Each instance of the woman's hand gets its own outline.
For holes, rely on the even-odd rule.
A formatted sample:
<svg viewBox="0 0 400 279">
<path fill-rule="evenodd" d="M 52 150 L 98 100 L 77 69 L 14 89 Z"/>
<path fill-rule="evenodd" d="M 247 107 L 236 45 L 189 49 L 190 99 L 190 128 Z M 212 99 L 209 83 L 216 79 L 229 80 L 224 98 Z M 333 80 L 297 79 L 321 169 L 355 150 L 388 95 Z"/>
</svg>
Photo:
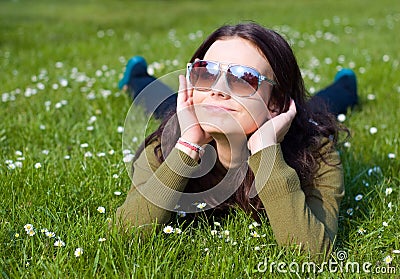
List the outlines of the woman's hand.
<svg viewBox="0 0 400 279">
<path fill-rule="evenodd" d="M 179 88 L 177 100 L 177 114 L 181 132 L 181 137 L 188 141 L 199 145 L 203 145 L 211 141 L 211 136 L 203 130 L 197 119 L 193 103 L 193 89 L 184 76 L 180 74 L 179 79 Z"/>
<path fill-rule="evenodd" d="M 248 141 L 248 147 L 252 154 L 254 154 L 260 150 L 265 148 L 269 146 L 277 144 L 283 141 L 284 137 L 288 131 L 294 118 L 296 114 L 296 108 L 295 104 L 293 100 L 291 100 L 290 106 L 288 111 L 280 114 L 270 119 L 266 122 L 259 128 L 255 131 Z"/>
</svg>

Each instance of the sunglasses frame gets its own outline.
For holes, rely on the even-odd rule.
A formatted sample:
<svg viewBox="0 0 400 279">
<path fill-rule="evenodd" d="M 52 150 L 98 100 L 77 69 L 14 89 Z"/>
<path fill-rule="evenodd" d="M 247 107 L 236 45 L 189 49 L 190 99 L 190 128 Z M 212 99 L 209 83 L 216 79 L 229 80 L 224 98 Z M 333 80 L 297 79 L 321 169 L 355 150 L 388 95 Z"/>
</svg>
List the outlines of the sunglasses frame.
<svg viewBox="0 0 400 279">
<path fill-rule="evenodd" d="M 195 61 L 187 64 L 188 73 L 189 81 L 190 79 L 190 72 L 192 71 L 194 63 L 203 62 L 212 63 L 218 66 L 218 74 L 213 84 L 214 85 L 216 81 L 220 78 L 221 74 L 221 72 L 224 72 L 226 81 L 229 88 L 235 96 L 241 97 L 245 98 L 253 96 L 258 90 L 260 86 L 262 81 L 266 81 L 271 85 L 273 86 L 277 84 L 274 80 L 270 79 L 267 77 L 260 74 L 255 68 L 248 66 L 237 64 L 232 63 L 228 64 L 225 64 L 213 61 L 203 60 L 197 60 Z M 251 69 L 253 71 L 257 74 L 258 81 L 257 88 L 254 92 L 249 95 L 245 95 L 245 96 L 235 94 L 229 86 L 226 75 L 229 69 L 234 66 L 239 66 L 245 68 Z M 221 65 L 225 65 L 228 67 L 225 69 L 221 69 Z M 195 85 L 194 88 L 196 89 Z"/>
</svg>

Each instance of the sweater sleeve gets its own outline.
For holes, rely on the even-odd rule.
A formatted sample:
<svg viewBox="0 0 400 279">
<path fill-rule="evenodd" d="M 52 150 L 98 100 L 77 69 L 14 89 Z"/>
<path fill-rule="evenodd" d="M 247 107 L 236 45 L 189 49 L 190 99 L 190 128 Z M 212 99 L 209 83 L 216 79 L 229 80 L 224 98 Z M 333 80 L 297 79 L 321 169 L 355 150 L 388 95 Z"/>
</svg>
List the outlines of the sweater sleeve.
<svg viewBox="0 0 400 279">
<path fill-rule="evenodd" d="M 185 153 L 175 148 L 170 153 L 161 165 L 154 154 L 154 144 L 146 147 L 139 157 L 134 163 L 134 170 L 132 178 L 132 185 L 124 203 L 118 208 L 116 213 L 117 221 L 124 227 L 149 225 L 153 223 L 163 224 L 168 222 L 171 216 L 171 212 L 167 209 L 174 208 L 178 201 L 181 193 L 184 189 L 192 172 L 193 172 L 198 163 Z"/>
<path fill-rule="evenodd" d="M 255 175 L 255 185 L 259 196 L 266 210 L 267 215 L 277 242 L 281 245 L 289 245 L 295 243 L 310 251 L 313 255 L 329 253 L 338 230 L 338 218 L 340 202 L 344 195 L 343 174 L 337 151 L 329 151 L 326 155 L 327 164 L 322 161 L 313 185 L 302 191 L 299 178 L 295 170 L 288 166 L 283 157 L 280 144 L 264 148 L 249 158 L 249 164 Z"/>
</svg>

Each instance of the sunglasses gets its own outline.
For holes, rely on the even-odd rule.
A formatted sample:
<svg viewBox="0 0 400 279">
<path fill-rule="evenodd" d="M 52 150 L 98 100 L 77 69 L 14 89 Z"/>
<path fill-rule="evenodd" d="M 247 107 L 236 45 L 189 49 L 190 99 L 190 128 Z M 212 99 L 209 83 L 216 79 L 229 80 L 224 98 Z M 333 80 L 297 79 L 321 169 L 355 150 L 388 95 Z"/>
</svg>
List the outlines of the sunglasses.
<svg viewBox="0 0 400 279">
<path fill-rule="evenodd" d="M 255 94 L 259 87 L 262 81 L 266 81 L 272 85 L 276 85 L 276 82 L 262 75 L 254 68 L 247 66 L 233 64 L 229 64 L 226 70 L 221 70 L 221 64 L 216 62 L 203 60 L 198 60 L 188 65 L 189 80 L 194 88 L 199 91 L 209 91 L 214 86 L 221 75 L 221 71 L 225 72 L 225 77 L 228 87 L 233 95 L 241 97 L 249 97 Z"/>
</svg>

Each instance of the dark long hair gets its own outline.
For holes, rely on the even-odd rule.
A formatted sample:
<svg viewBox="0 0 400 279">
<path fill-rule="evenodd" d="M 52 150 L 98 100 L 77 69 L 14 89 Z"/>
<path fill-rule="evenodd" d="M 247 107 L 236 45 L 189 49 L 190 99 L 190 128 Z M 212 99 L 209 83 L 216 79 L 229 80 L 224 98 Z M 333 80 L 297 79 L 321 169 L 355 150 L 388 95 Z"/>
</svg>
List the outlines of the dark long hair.
<svg viewBox="0 0 400 279">
<path fill-rule="evenodd" d="M 321 138 L 330 138 L 334 146 L 337 142 L 339 130 L 347 130 L 339 126 L 334 116 L 321 109 L 316 112 L 310 109 L 307 102 L 308 97 L 297 61 L 291 48 L 284 38 L 274 31 L 253 23 L 244 23 L 236 25 L 226 25 L 219 28 L 208 37 L 195 52 L 190 61 L 194 61 L 197 58 L 202 59 L 212 44 L 218 40 L 234 37 L 239 37 L 247 40 L 259 49 L 268 60 L 274 73 L 274 78 L 277 83 L 274 87 L 267 108 L 273 108 L 278 114 L 288 110 L 291 98 L 295 101 L 297 113 L 286 136 L 281 144 L 284 158 L 288 165 L 297 172 L 303 189 L 312 185 L 319 166 L 319 160 L 324 160 L 324 156 L 321 152 L 323 146 L 328 141 L 322 141 Z M 244 168 L 245 176 L 235 193 L 218 208 L 222 211 L 233 206 L 239 206 L 258 220 L 258 212 L 263 210 L 261 201 L 257 196 L 250 198 L 250 190 L 254 179 L 254 175 L 250 168 Z M 160 138 L 162 134 L 169 139 L 169 143 L 163 143 L 163 152 L 161 152 L 161 143 L 155 148 L 154 153 L 161 164 L 174 146 L 180 134 L 178 122 L 175 115 L 171 113 L 171 116 L 166 118 L 155 132 L 148 136 L 137 152 L 137 157 L 149 143 Z M 210 172 L 204 176 L 203 182 L 212 181 L 215 175 Z M 167 121 L 173 121 L 173 125 L 169 122 L 168 126 L 173 128 L 166 128 Z M 205 189 L 196 189 L 200 192 Z"/>
</svg>

